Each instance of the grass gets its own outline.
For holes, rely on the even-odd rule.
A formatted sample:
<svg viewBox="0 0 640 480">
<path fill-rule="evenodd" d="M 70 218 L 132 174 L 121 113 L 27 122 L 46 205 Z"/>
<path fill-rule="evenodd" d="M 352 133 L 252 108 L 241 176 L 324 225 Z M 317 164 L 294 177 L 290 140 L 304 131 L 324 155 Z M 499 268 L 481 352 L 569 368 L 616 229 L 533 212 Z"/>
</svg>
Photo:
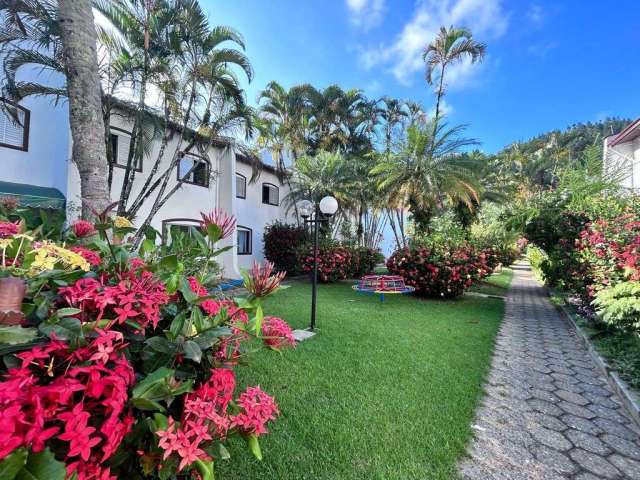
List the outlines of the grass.
<svg viewBox="0 0 640 480">
<path fill-rule="evenodd" d="M 503 314 L 503 300 L 471 296 L 448 302 L 389 295 L 382 304 L 377 297 L 356 295 L 346 283 L 319 286 L 317 336 L 281 354 L 264 351 L 252 357 L 250 367 L 238 369 L 239 384 L 258 384 L 277 399 L 282 415 L 261 442 L 264 459 L 261 463 L 253 458 L 240 440 L 232 441 L 230 447 L 233 460 L 218 464 L 218 480 L 256 479 L 369 480 L 454 479 L 456 462 L 463 455 L 471 433 L 471 424 L 485 375 L 488 371 L 495 335 Z M 287 319 L 295 329 L 308 325 L 310 290 L 309 284 L 297 283 L 269 300 L 265 312 Z"/>
<path fill-rule="evenodd" d="M 513 275 L 513 269 L 504 267 L 500 273 L 493 274 L 482 281 L 472 286 L 470 290 L 472 292 L 480 293 L 490 295 L 505 296 L 510 286 Z"/>
</svg>

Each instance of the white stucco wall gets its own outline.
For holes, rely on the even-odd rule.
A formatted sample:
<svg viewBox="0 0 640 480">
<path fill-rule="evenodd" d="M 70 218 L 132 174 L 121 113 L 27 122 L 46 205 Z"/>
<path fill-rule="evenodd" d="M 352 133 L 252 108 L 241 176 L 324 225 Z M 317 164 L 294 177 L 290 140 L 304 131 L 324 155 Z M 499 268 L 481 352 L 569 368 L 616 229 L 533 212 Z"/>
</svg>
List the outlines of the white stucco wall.
<svg viewBox="0 0 640 480">
<path fill-rule="evenodd" d="M 264 261 L 263 244 L 263 238 L 264 228 L 278 219 L 282 221 L 291 223 L 295 221 L 292 213 L 287 215 L 284 200 L 289 191 L 286 185 L 281 184 L 277 176 L 268 170 L 263 170 L 255 181 L 251 184 L 252 170 L 250 165 L 239 161 L 235 164 L 237 172 L 245 176 L 247 180 L 246 193 L 246 199 L 236 198 L 235 185 L 233 181 L 233 196 L 238 225 L 252 230 L 252 255 L 237 255 L 238 268 L 250 268 L 254 260 L 260 262 Z M 275 185 L 279 188 L 279 206 L 262 204 L 262 183 L 269 183 Z"/>
<path fill-rule="evenodd" d="M 31 111 L 30 122 L 28 151 L 17 150 L 4 147 L 0 147 L 0 160 L 2 164 L 2 170 L 0 174 L 0 180 L 17 183 L 22 183 L 56 188 L 66 195 L 67 185 L 67 168 L 70 136 L 68 118 L 68 107 L 66 102 L 62 102 L 56 106 L 50 100 L 42 98 L 27 98 L 19 104 Z"/>
<path fill-rule="evenodd" d="M 604 170 L 610 174 L 625 175 L 620 181 L 620 185 L 625 188 L 632 189 L 640 188 L 640 149 L 636 149 L 634 154 L 634 142 L 623 142 L 612 147 L 608 145 L 612 137 L 608 137 L 604 142 Z"/>
</svg>

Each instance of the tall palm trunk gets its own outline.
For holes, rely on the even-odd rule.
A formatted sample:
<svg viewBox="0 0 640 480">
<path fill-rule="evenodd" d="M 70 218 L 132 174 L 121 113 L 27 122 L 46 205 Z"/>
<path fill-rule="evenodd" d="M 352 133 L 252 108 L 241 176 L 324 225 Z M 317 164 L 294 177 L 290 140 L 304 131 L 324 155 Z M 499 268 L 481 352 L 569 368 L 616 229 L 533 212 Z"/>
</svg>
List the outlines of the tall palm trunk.
<svg viewBox="0 0 640 480">
<path fill-rule="evenodd" d="M 104 137 L 105 129 L 101 107 L 101 88 L 98 73 L 96 46 L 96 33 L 90 0 L 59 0 L 59 19 L 64 58 L 66 69 L 70 125 L 73 144 L 72 151 L 72 159 L 79 169 L 82 204 L 82 215 L 88 218 L 91 214 L 90 207 L 101 212 L 111 201 L 108 187 L 108 169 Z"/>
</svg>

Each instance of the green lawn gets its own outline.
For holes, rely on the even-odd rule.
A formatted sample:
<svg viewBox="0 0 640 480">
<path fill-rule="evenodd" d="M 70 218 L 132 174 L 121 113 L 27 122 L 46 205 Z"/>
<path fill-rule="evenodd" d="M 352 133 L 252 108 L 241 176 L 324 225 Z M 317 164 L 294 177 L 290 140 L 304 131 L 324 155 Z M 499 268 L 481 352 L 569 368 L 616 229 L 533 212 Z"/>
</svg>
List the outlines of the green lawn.
<svg viewBox="0 0 640 480">
<path fill-rule="evenodd" d="M 388 296 L 382 304 L 377 297 L 356 295 L 346 283 L 319 286 L 317 336 L 282 354 L 264 351 L 254 356 L 249 367 L 239 369 L 239 381 L 257 384 L 277 398 L 282 415 L 261 443 L 265 459 L 261 462 L 254 460 L 238 441 L 231 445 L 232 462 L 219 462 L 218 480 L 275 479 L 375 480 L 454 479 L 456 461 L 463 454 L 471 433 L 470 425 L 490 360 L 494 338 L 503 314 L 503 300 L 470 296 L 450 302 Z M 309 316 L 310 285 L 299 283 L 269 299 L 266 312 L 286 319 L 296 328 L 306 328 Z"/>
<path fill-rule="evenodd" d="M 501 272 L 496 274 L 493 274 L 482 281 L 472 286 L 470 290 L 472 292 L 480 293 L 490 295 L 505 296 L 510 286 L 513 275 L 513 270 L 509 268 L 503 268 Z"/>
</svg>

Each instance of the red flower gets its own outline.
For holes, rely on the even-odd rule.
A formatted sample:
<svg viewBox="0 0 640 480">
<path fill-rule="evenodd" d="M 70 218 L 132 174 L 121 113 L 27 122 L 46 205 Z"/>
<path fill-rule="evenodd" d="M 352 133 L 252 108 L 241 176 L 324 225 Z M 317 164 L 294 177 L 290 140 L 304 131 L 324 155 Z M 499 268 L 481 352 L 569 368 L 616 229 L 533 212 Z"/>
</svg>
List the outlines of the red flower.
<svg viewBox="0 0 640 480">
<path fill-rule="evenodd" d="M 244 286 L 253 296 L 260 298 L 265 297 L 275 292 L 286 275 L 286 272 L 282 272 L 274 273 L 274 264 L 270 262 L 265 262 L 262 266 L 256 262 L 254 262 L 249 274 L 245 279 Z"/>
<path fill-rule="evenodd" d="M 73 247 L 69 247 L 69 250 L 79 254 L 93 266 L 97 266 L 101 264 L 102 260 L 99 254 L 87 248 L 80 246 L 75 246 Z"/>
<path fill-rule="evenodd" d="M 271 317 L 269 316 L 264 318 L 264 322 L 262 326 L 263 341 L 268 346 L 275 349 L 279 349 L 288 346 L 295 346 L 296 342 L 291 327 L 283 320 L 277 317 Z"/>
<path fill-rule="evenodd" d="M 19 223 L 15 223 L 4 221 L 0 221 L 0 238 L 6 238 L 16 234 L 20 232 L 20 227 Z"/>
<path fill-rule="evenodd" d="M 77 238 L 84 238 L 92 235 L 96 233 L 95 226 L 90 222 L 83 220 L 77 220 L 70 226 L 73 232 Z"/>
<path fill-rule="evenodd" d="M 206 235 L 208 225 L 216 225 L 220 230 L 220 240 L 229 237 L 234 232 L 236 224 L 236 218 L 232 215 L 227 215 L 225 211 L 221 209 L 215 209 L 207 214 L 201 212 L 202 221 L 201 226 Z"/>
</svg>

